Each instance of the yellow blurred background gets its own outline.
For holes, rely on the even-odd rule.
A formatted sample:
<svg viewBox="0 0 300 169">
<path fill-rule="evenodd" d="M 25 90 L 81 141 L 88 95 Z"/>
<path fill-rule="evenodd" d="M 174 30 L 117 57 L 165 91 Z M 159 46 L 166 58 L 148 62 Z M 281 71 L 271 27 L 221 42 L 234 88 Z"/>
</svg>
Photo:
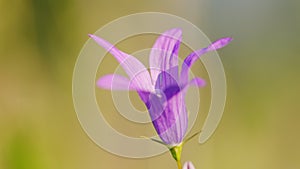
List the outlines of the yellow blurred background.
<svg viewBox="0 0 300 169">
<path fill-rule="evenodd" d="M 234 42 L 219 52 L 227 75 L 228 92 L 226 106 L 223 118 L 213 137 L 203 145 L 199 145 L 196 138 L 184 146 L 182 161 L 192 160 L 197 169 L 293 169 L 300 169 L 300 129 L 299 80 L 300 24 L 300 1 L 292 0 L 283 1 L 277 0 L 248 1 L 244 0 L 230 0 L 226 1 L 210 0 L 185 0 L 146 1 L 140 0 L 121 1 L 37 0 L 0 0 L 0 142 L 0 169 L 89 169 L 110 168 L 114 169 L 125 168 L 155 168 L 174 169 L 176 165 L 169 153 L 146 159 L 132 159 L 115 156 L 101 149 L 92 142 L 82 129 L 77 119 L 72 100 L 72 73 L 80 49 L 88 38 L 87 34 L 94 32 L 107 23 L 122 16 L 138 12 L 154 11 L 170 13 L 184 18 L 195 24 L 212 40 L 225 36 L 233 36 Z M 112 121 L 121 132 L 126 132 L 126 126 L 121 126 Z M 201 72 L 201 64 L 197 63 L 192 70 Z M 199 115 L 198 123 L 202 123 L 206 115 Z M 129 135 L 136 133 L 131 125 Z M 142 45 L 135 41 L 131 41 L 132 45 Z M 143 42 L 148 45 L 153 43 L 154 37 L 151 42 Z M 198 125 L 194 131 L 202 128 Z M 112 109 L 108 105 L 106 109 Z"/>
</svg>

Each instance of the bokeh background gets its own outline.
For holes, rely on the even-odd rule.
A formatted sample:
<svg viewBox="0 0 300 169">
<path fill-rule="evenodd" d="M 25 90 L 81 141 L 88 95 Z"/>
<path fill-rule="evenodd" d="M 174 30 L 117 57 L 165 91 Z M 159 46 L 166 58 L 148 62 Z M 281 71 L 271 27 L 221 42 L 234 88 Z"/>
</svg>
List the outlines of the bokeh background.
<svg viewBox="0 0 300 169">
<path fill-rule="evenodd" d="M 219 52 L 223 62 L 227 77 L 228 91 L 227 103 L 223 118 L 217 130 L 211 139 L 203 145 L 199 145 L 196 138 L 184 146 L 182 161 L 191 160 L 197 168 L 208 169 L 296 169 L 300 168 L 300 118 L 299 91 L 300 13 L 300 1 L 292 0 L 283 1 L 279 0 L 229 0 L 225 1 L 211 0 L 185 0 L 145 1 L 141 0 L 121 1 L 38 0 L 0 0 L 0 165 L 1 169 L 54 169 L 145 168 L 177 168 L 169 153 L 146 159 L 131 159 L 115 156 L 101 149 L 90 140 L 82 129 L 77 119 L 72 102 L 72 74 L 76 60 L 81 48 L 88 38 L 87 34 L 92 33 L 109 22 L 122 16 L 138 12 L 154 11 L 170 13 L 185 18 L 199 27 L 212 40 L 228 35 L 234 38 L 233 43 Z M 134 135 L 142 132 L 140 127 L 135 131 L 131 124 L 120 125 L 111 114 L 106 116 L 113 126 L 123 132 Z M 201 114 L 193 131 L 199 130 L 204 120 L 209 101 L 203 98 L 204 106 L 200 108 Z M 154 38 L 149 36 L 152 41 L 129 40 L 131 46 L 152 45 Z M 193 69 L 194 73 L 202 75 L 201 63 L 197 63 Z M 105 109 L 112 110 L 109 103 Z M 141 103 L 137 101 L 136 105 L 142 108 Z M 207 89 L 203 89 L 203 93 L 209 93 Z M 133 93 L 132 100 L 136 98 Z M 116 61 L 110 60 L 116 65 Z M 102 97 L 100 92 L 98 98 Z"/>
</svg>

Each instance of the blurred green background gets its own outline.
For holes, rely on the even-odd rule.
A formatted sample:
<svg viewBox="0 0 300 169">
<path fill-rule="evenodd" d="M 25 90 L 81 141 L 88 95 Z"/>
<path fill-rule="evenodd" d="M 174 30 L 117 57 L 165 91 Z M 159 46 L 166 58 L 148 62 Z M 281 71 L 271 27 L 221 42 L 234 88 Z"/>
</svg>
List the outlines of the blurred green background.
<svg viewBox="0 0 300 169">
<path fill-rule="evenodd" d="M 226 107 L 223 118 L 216 132 L 210 140 L 202 145 L 198 145 L 196 138 L 184 146 L 182 161 L 191 160 L 198 169 L 283 169 L 300 169 L 300 123 L 299 86 L 300 60 L 298 56 L 300 51 L 300 1 L 292 0 L 283 1 L 279 0 L 229 0 L 225 1 L 211 0 L 187 0 L 145 1 L 141 0 L 121 1 L 38 0 L 0 0 L 0 156 L 0 169 L 54 169 L 145 168 L 177 168 L 169 153 L 146 159 L 131 159 L 115 156 L 101 149 L 90 140 L 81 128 L 73 108 L 72 97 L 72 71 L 81 48 L 88 38 L 87 34 L 92 33 L 107 23 L 122 16 L 138 12 L 153 11 L 170 13 L 184 18 L 195 24 L 213 40 L 225 36 L 233 36 L 234 42 L 219 52 L 223 62 L 227 76 L 228 94 Z M 192 71 L 202 70 L 201 64 L 197 63 Z M 198 123 L 203 122 L 206 114 L 200 114 Z M 115 125 L 122 131 L 127 127 Z M 198 131 L 202 127 L 198 125 L 193 131 Z M 143 44 L 151 45 L 153 41 Z"/>
</svg>

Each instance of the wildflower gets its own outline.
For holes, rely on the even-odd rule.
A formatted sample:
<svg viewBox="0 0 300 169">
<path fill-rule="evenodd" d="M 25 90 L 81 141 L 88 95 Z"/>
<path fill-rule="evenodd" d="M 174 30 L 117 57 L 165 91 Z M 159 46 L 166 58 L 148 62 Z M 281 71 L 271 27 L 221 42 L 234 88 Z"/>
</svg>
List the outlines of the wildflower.
<svg viewBox="0 0 300 169">
<path fill-rule="evenodd" d="M 115 74 L 106 75 L 100 78 L 97 82 L 98 87 L 110 90 L 132 90 L 137 92 L 142 100 L 145 104 L 149 112 L 154 127 L 162 141 L 161 143 L 168 146 L 175 160 L 180 163 L 180 156 L 183 142 L 188 126 L 188 118 L 186 106 L 184 99 L 187 89 L 191 86 L 196 86 L 201 87 L 205 86 L 205 81 L 198 77 L 189 80 L 188 75 L 189 69 L 200 56 L 210 51 L 214 51 L 227 45 L 233 38 L 223 38 L 216 41 L 207 47 L 193 52 L 185 58 L 181 68 L 180 77 L 178 70 L 178 53 L 182 35 L 181 29 L 175 28 L 167 31 L 159 36 L 151 50 L 149 58 L 150 72 L 147 69 L 141 62 L 134 57 L 119 50 L 111 44 L 103 39 L 94 35 L 88 35 L 97 43 L 113 55 L 123 68 L 129 77 L 130 78 Z"/>
<path fill-rule="evenodd" d="M 194 164 L 193 166 L 192 162 L 188 162 L 190 161 L 187 162 L 184 164 L 182 169 L 195 169 Z"/>
</svg>

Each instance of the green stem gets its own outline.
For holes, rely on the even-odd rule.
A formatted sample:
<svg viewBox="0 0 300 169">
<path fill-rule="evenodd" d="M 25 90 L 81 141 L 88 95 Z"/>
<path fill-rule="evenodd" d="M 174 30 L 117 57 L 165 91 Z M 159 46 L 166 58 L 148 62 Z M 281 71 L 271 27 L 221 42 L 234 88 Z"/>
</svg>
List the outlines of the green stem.
<svg viewBox="0 0 300 169">
<path fill-rule="evenodd" d="M 178 145 L 171 147 L 169 147 L 169 151 L 170 151 L 177 164 L 178 168 L 178 169 L 182 169 L 182 167 L 180 159 L 181 159 L 181 155 L 183 144 L 187 142 L 193 138 L 201 132 L 202 131 L 198 132 L 194 134 L 188 138 L 186 139 Z M 150 139 L 161 144 L 166 145 L 163 142 L 153 139 Z"/>
<path fill-rule="evenodd" d="M 182 149 L 183 143 L 180 144 L 169 149 L 173 157 L 177 163 L 178 169 L 182 169 L 181 161 L 180 163 Z"/>
<path fill-rule="evenodd" d="M 177 163 L 178 169 L 182 169 L 182 166 L 180 160 L 178 160 Z"/>
</svg>

